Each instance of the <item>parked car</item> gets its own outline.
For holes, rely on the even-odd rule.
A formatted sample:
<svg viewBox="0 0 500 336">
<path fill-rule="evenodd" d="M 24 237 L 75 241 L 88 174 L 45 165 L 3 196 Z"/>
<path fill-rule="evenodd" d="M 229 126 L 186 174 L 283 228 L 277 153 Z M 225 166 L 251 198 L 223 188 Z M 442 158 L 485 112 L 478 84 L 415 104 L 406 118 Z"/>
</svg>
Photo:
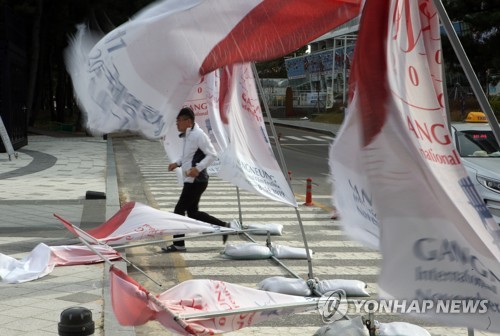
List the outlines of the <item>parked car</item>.
<svg viewBox="0 0 500 336">
<path fill-rule="evenodd" d="M 500 223 L 500 147 L 490 126 L 485 117 L 477 112 L 470 112 L 474 115 L 469 115 L 465 123 L 452 123 L 451 130 L 454 142 L 463 164 L 476 188 L 494 217 L 497 223 Z"/>
</svg>

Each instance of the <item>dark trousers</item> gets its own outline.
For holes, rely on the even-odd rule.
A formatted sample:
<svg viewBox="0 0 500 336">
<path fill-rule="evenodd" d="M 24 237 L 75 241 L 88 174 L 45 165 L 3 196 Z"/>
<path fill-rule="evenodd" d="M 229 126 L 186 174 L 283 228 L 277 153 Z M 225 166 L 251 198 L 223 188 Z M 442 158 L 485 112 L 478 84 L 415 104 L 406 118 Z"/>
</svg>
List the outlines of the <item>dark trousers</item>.
<svg viewBox="0 0 500 336">
<path fill-rule="evenodd" d="M 226 222 L 220 220 L 206 213 L 199 210 L 199 204 L 201 196 L 208 186 L 208 182 L 198 182 L 196 183 L 184 183 L 182 191 L 174 210 L 174 213 L 181 215 L 186 215 L 191 218 L 211 224 L 226 227 Z M 174 246 L 185 246 L 185 241 L 175 241 Z M 172 237 L 177 238 L 185 237 L 184 235 L 175 235 Z"/>
</svg>

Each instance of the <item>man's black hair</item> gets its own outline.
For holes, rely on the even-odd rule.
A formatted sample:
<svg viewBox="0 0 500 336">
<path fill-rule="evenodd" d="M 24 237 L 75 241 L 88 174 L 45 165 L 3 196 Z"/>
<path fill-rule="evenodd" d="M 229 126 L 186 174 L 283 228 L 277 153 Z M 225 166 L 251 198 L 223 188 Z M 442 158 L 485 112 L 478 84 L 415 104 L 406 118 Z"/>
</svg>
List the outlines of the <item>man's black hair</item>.
<svg viewBox="0 0 500 336">
<path fill-rule="evenodd" d="M 195 116 L 193 110 L 189 107 L 185 107 L 181 109 L 177 117 L 186 117 L 194 121 L 195 120 Z"/>
</svg>

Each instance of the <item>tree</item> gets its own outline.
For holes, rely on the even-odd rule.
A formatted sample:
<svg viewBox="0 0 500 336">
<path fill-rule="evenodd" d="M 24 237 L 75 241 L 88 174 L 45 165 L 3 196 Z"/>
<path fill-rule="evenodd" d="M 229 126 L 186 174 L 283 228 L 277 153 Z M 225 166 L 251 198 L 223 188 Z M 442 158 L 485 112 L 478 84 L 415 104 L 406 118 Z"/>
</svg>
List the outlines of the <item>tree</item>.
<svg viewBox="0 0 500 336">
<path fill-rule="evenodd" d="M 498 53 L 498 45 L 500 45 L 500 4 L 498 0 L 444 0 L 443 3 L 452 22 L 462 22 L 459 38 L 480 82 L 486 87 L 487 83 L 491 83 L 494 77 L 486 74 L 500 73 L 500 53 Z M 443 37 L 443 52 L 448 72 L 461 73 L 461 67 L 457 58 L 448 40 Z"/>
</svg>

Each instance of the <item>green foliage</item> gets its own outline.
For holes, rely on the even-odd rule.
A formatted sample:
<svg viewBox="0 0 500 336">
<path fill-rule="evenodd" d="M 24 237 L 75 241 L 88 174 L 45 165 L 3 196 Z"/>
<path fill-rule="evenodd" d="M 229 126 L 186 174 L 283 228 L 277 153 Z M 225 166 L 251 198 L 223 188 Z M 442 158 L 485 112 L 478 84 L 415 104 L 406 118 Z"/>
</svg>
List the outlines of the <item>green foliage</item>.
<svg viewBox="0 0 500 336">
<path fill-rule="evenodd" d="M 313 116 L 312 121 L 317 122 L 327 123 L 334 124 L 341 124 L 343 121 L 345 116 L 343 112 L 329 112 L 331 113 L 326 112 L 328 113 L 324 113 L 318 114 Z"/>
<path fill-rule="evenodd" d="M 497 117 L 497 119 L 500 115 L 500 95 L 495 95 L 497 96 L 492 96 L 489 101 L 493 111 Z"/>
</svg>

